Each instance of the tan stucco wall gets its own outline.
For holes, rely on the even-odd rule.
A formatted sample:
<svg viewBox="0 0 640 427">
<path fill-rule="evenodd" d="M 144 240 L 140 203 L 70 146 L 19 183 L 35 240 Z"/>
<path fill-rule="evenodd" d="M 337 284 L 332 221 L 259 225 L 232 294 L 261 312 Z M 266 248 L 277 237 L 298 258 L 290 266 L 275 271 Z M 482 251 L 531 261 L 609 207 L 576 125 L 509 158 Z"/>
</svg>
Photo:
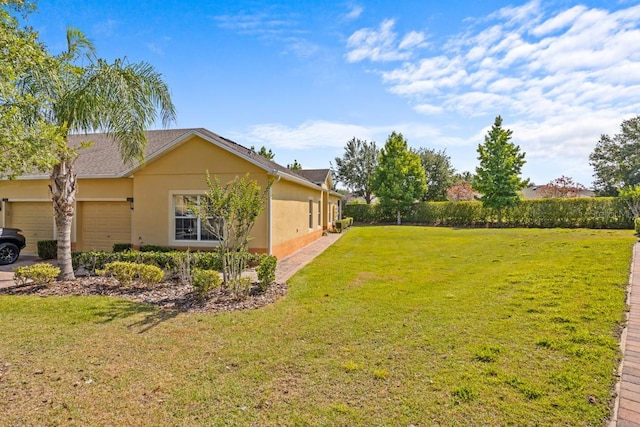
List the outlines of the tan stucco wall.
<svg viewBox="0 0 640 427">
<path fill-rule="evenodd" d="M 72 245 L 83 241 L 82 229 L 92 218 L 85 218 L 84 207 L 87 202 L 123 202 L 133 197 L 131 244 L 136 247 L 145 244 L 183 248 L 190 247 L 194 249 L 212 247 L 211 243 L 189 242 L 189 246 L 174 240 L 173 194 L 203 194 L 207 189 L 205 174 L 207 170 L 225 183 L 248 173 L 264 189 L 271 178 L 264 169 L 198 137 L 193 137 L 155 159 L 151 159 L 145 166 L 134 172 L 133 177 L 121 178 L 79 179 L 77 197 L 77 219 L 72 226 Z M 271 247 L 271 252 L 280 259 L 320 237 L 323 229 L 332 228 L 329 212 L 337 201 L 336 197 L 310 184 L 289 181 L 283 177 L 272 186 L 271 199 L 258 219 L 252 233 L 253 239 L 248 247 L 255 252 L 267 252 Z M 18 180 L 14 181 L 0 181 L 0 198 L 18 201 L 50 201 L 49 180 Z M 313 202 L 313 227 L 309 228 L 309 199 Z M 321 202 L 321 225 L 317 223 L 318 201 Z M 269 239 L 269 217 L 271 221 L 271 239 Z M 272 211 L 270 217 L 268 211 L 269 205 Z"/>
<path fill-rule="evenodd" d="M 145 244 L 187 247 L 184 243 L 172 242 L 173 230 L 173 217 L 172 194 L 203 194 L 207 188 L 205 173 L 208 170 L 212 177 L 217 176 L 223 184 L 238 176 L 242 177 L 249 171 L 251 179 L 257 180 L 261 187 L 266 187 L 269 178 L 264 170 L 198 137 L 194 137 L 156 160 L 151 162 L 135 173 L 133 195 L 134 199 L 133 244 L 137 246 Z M 252 233 L 253 239 L 248 247 L 254 251 L 266 251 L 268 243 L 267 236 L 267 213 L 265 209 L 258 219 Z M 210 243 L 189 242 L 188 247 L 198 248 L 211 247 Z"/>
<path fill-rule="evenodd" d="M 322 232 L 322 225 L 317 226 L 317 216 L 318 202 L 322 197 L 322 191 L 311 188 L 282 179 L 274 185 L 272 192 L 273 228 L 272 253 L 280 258 L 289 254 L 302 247 L 321 236 Z M 309 229 L 309 200 L 313 200 L 313 227 Z"/>
</svg>

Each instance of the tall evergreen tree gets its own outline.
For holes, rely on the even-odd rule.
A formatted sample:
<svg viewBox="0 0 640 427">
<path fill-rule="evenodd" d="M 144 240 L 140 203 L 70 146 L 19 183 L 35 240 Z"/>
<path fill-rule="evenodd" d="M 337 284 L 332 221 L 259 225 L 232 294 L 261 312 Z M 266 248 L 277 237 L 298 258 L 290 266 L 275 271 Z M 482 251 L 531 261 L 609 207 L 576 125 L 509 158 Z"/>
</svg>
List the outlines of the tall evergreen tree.
<svg viewBox="0 0 640 427">
<path fill-rule="evenodd" d="M 368 142 L 354 137 L 346 144 L 343 156 L 335 158 L 336 167 L 332 168 L 336 181 L 343 183 L 354 195 L 364 198 L 367 204 L 370 204 L 373 196 L 372 189 L 372 178 L 378 162 L 379 151 L 374 141 Z"/>
<path fill-rule="evenodd" d="M 497 116 L 491 129 L 485 137 L 484 142 L 478 146 L 478 150 L 480 165 L 476 169 L 476 176 L 474 184 L 474 189 L 483 195 L 479 198 L 485 206 L 495 211 L 498 218 L 498 224 L 502 225 L 502 218 L 504 209 L 515 206 L 520 198 L 518 191 L 526 187 L 528 181 L 520 178 L 521 170 L 525 162 L 525 153 L 521 153 L 519 146 L 511 142 L 512 131 L 508 129 L 502 129 L 502 116 Z"/>
<path fill-rule="evenodd" d="M 451 164 L 451 160 L 444 150 L 437 151 L 433 149 L 422 148 L 417 151 L 420 156 L 422 165 L 425 171 L 427 186 L 427 190 L 421 199 L 425 201 L 442 201 L 447 200 L 447 191 L 454 182 L 454 175 L 455 171 Z"/>
<path fill-rule="evenodd" d="M 379 157 L 379 162 L 374 174 L 372 184 L 372 190 L 380 199 L 381 206 L 396 214 L 397 224 L 401 224 L 401 214 L 425 193 L 427 188 L 424 168 L 422 166 L 419 155 L 408 148 L 407 142 L 400 133 L 392 132 L 381 151 Z"/>
<path fill-rule="evenodd" d="M 599 195 L 616 196 L 619 189 L 628 186 L 634 186 L 640 184 L 640 115 L 630 119 L 624 120 L 621 125 L 621 132 L 612 136 L 603 134 L 589 158 L 590 164 L 595 172 L 594 186 Z"/>
</svg>

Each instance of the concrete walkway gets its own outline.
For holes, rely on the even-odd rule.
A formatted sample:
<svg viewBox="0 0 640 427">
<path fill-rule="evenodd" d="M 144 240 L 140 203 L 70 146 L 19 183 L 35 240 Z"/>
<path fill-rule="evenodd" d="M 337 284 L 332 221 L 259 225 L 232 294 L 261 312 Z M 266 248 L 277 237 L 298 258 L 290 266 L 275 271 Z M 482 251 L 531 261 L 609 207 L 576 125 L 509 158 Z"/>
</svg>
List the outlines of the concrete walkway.
<svg viewBox="0 0 640 427">
<path fill-rule="evenodd" d="M 622 360 L 619 370 L 620 379 L 616 389 L 617 395 L 612 416 L 612 420 L 608 427 L 640 427 L 640 243 L 635 243 L 633 250 L 633 256 L 630 274 L 627 303 L 630 307 L 627 317 L 627 324 L 621 338 L 620 346 L 622 353 Z"/>
</svg>

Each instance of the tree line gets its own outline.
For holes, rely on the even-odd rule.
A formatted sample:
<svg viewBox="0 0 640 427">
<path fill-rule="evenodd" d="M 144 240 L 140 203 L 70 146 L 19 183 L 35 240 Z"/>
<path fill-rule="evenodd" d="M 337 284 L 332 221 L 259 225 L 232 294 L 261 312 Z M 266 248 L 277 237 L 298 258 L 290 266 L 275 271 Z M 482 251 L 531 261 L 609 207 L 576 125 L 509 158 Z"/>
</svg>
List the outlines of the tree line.
<svg viewBox="0 0 640 427">
<path fill-rule="evenodd" d="M 474 172 L 457 173 L 446 151 L 427 148 L 410 149 L 401 133 L 392 132 L 382 149 L 378 149 L 376 142 L 354 138 L 347 142 L 342 157 L 337 157 L 332 168 L 335 179 L 356 197 L 362 197 L 368 205 L 377 196 L 382 206 L 395 212 L 399 223 L 402 211 L 416 201 L 461 201 L 479 198 L 485 206 L 495 210 L 499 222 L 503 210 L 514 206 L 520 197 L 518 192 L 530 184 L 529 180 L 520 177 L 525 161 L 525 153 L 511 141 L 513 132 L 502 127 L 502 118 L 498 116 L 481 144 L 477 148 L 479 165 Z M 640 116 L 622 122 L 620 133 L 610 137 L 604 133 L 588 159 L 594 170 L 594 192 L 601 196 L 623 196 L 629 198 L 631 193 L 640 195 Z M 578 197 L 587 187 L 564 175 L 540 187 L 540 194 L 544 197 Z"/>
</svg>

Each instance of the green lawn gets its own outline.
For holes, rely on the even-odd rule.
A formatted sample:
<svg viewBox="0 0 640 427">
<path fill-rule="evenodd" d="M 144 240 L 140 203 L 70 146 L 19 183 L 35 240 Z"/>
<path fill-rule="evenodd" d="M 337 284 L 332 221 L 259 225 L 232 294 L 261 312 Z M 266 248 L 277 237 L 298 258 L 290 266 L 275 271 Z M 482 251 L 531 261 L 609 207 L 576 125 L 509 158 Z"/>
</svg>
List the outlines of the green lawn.
<svg viewBox="0 0 640 427">
<path fill-rule="evenodd" d="M 93 297 L 0 297 L 0 425 L 71 425 L 406 426 L 562 426 L 601 426 L 609 415 L 619 356 L 616 339 L 625 311 L 625 292 L 633 239 L 631 231 L 580 230 L 458 229 L 410 227 L 356 227 L 290 280 L 289 296 L 275 304 L 259 310 L 222 314 L 176 314 L 121 300 Z"/>
</svg>

